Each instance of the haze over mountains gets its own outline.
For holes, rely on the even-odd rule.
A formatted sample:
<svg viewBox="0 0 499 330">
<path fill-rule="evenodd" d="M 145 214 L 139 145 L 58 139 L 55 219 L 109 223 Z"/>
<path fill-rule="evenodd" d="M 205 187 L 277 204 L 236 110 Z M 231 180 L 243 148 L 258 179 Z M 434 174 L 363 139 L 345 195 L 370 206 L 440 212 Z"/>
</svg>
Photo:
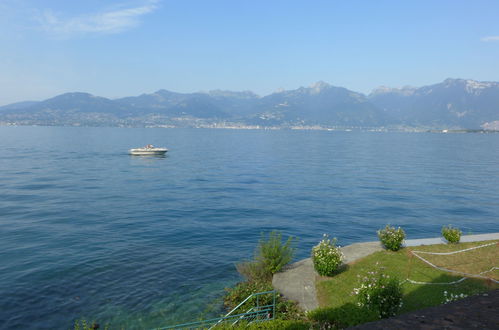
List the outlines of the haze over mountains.
<svg viewBox="0 0 499 330">
<path fill-rule="evenodd" d="M 366 95 L 322 82 L 318 82 L 309 87 L 303 87 L 293 90 L 281 91 L 262 97 L 250 92 L 215 91 L 192 93 L 179 93 L 163 90 L 148 94 L 111 100 L 86 93 L 67 93 L 39 102 L 22 102 L 0 107 L 0 123 L 5 124 L 71 125 L 94 126 L 121 126 L 222 127 L 226 126 L 293 127 L 299 126 L 342 127 L 407 127 L 465 129 L 499 129 L 499 83 L 459 79 L 448 79 L 440 83 L 419 88 L 405 87 L 400 89 L 381 87 Z"/>
</svg>

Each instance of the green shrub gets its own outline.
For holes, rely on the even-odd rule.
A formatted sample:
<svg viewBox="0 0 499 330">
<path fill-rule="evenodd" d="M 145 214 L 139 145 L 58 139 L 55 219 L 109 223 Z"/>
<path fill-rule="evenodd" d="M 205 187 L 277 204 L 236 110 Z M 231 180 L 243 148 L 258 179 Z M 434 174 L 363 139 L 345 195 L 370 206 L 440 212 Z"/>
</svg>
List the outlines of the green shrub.
<svg viewBox="0 0 499 330">
<path fill-rule="evenodd" d="M 396 251 L 400 249 L 405 238 L 405 232 L 399 226 L 397 230 L 396 228 L 386 225 L 386 227 L 377 231 L 378 236 L 382 244 L 389 250 Z"/>
<path fill-rule="evenodd" d="M 228 311 L 233 309 L 249 296 L 254 293 L 269 291 L 273 290 L 272 285 L 268 282 L 242 282 L 231 288 L 226 288 L 226 294 L 224 298 L 224 305 Z M 302 319 L 303 315 L 296 302 L 284 299 L 278 292 L 276 295 L 276 313 L 275 318 L 280 319 L 293 320 Z M 260 305 L 269 305 L 273 303 L 273 294 L 258 295 L 258 300 Z M 255 306 L 257 298 L 253 297 L 240 307 L 241 312 L 245 311 Z"/>
<path fill-rule="evenodd" d="M 225 289 L 226 293 L 224 297 L 224 305 L 227 310 L 231 310 L 249 296 L 254 293 L 269 291 L 274 290 L 270 282 L 246 282 L 248 281 L 239 283 L 234 287 Z M 263 295 L 259 298 L 270 301 L 272 299 L 272 295 Z M 254 305 L 253 299 L 247 302 L 248 308 L 242 308 L 242 310 L 246 310 Z"/>
<path fill-rule="evenodd" d="M 315 270 L 317 271 L 317 273 L 323 276 L 332 276 L 339 267 L 344 259 L 344 255 L 341 251 L 339 246 L 336 246 L 336 238 L 330 240 L 325 233 L 323 239 L 317 245 L 312 248 L 312 254 L 311 254 Z"/>
<path fill-rule="evenodd" d="M 246 322 L 248 321 L 241 321 L 234 325 L 231 323 L 227 323 L 218 325 L 213 329 L 220 330 L 243 330 L 241 329 L 250 330 L 257 330 L 261 329 L 272 330 L 309 330 L 311 325 L 307 322 L 302 320 L 283 320 L 277 319 L 263 322 L 251 323 Z"/>
<path fill-rule="evenodd" d="M 358 306 L 365 308 L 370 311 L 375 312 L 379 315 L 380 318 L 385 318 L 393 316 L 399 311 L 402 306 L 402 287 L 400 281 L 396 278 L 391 278 L 387 275 L 376 271 L 372 271 L 365 277 L 361 279 L 361 284 L 359 288 L 355 288 L 353 293 L 357 296 L 358 302 Z"/>
<path fill-rule="evenodd" d="M 239 273 L 248 281 L 252 282 L 271 281 L 272 279 L 272 275 L 280 270 L 293 259 L 294 249 L 292 245 L 295 239 L 294 237 L 289 237 L 283 245 L 281 232 L 273 231 L 269 233 L 268 238 L 262 233 L 261 238 L 258 244 L 253 260 L 239 263 L 236 267 Z"/>
<path fill-rule="evenodd" d="M 459 243 L 462 233 L 458 228 L 454 228 L 450 225 L 442 227 L 442 236 L 450 243 Z"/>
<path fill-rule="evenodd" d="M 306 330 L 310 329 L 310 325 L 306 321 L 294 320 L 282 320 L 279 319 L 263 322 L 249 324 L 245 329 L 254 330 L 264 329 L 269 330 Z"/>
<path fill-rule="evenodd" d="M 243 262 L 236 264 L 236 268 L 239 273 L 244 277 L 246 281 L 251 282 L 270 282 L 272 279 L 272 273 L 268 272 L 265 266 L 262 262 L 253 260 L 255 261 L 251 261 Z"/>
<path fill-rule="evenodd" d="M 277 231 L 271 231 L 267 239 L 263 233 L 259 243 L 256 258 L 257 261 L 263 264 L 264 268 L 267 273 L 274 274 L 279 271 L 293 259 L 294 249 L 292 246 L 294 239 L 291 235 L 283 245 L 282 240 L 282 234 Z"/>
<path fill-rule="evenodd" d="M 443 304 L 445 304 L 463 299 L 467 297 L 468 297 L 468 295 L 463 293 L 459 294 L 447 293 L 449 292 L 445 291 L 443 293 L 444 297 Z"/>
<path fill-rule="evenodd" d="M 295 239 L 290 236 L 284 244 L 282 241 L 282 235 L 276 231 L 271 231 L 267 238 L 263 233 L 256 250 L 254 258 L 252 261 L 243 262 L 236 265 L 238 272 L 245 277 L 246 281 L 239 283 L 234 288 L 226 288 L 226 294 L 224 297 L 224 305 L 227 310 L 231 310 L 252 294 L 260 292 L 271 291 L 274 289 L 271 283 L 272 279 L 272 275 L 280 270 L 288 263 L 292 260 L 294 251 L 292 244 Z M 303 317 L 302 313 L 299 309 L 296 302 L 286 300 L 277 293 L 276 302 L 276 318 L 291 319 L 299 319 Z M 272 304 L 274 298 L 272 294 L 259 295 L 259 305 L 267 305 Z M 257 298 L 253 297 L 246 302 L 241 308 L 241 311 L 245 311 L 254 306 Z"/>
<path fill-rule="evenodd" d="M 73 329 L 76 330 L 91 330 L 100 329 L 100 325 L 98 323 L 94 322 L 87 322 L 87 320 L 86 319 L 82 319 L 80 320 L 75 320 L 74 326 Z M 107 323 L 103 329 L 105 330 L 109 329 L 109 325 Z"/>
<path fill-rule="evenodd" d="M 310 320 L 315 321 L 320 329 L 341 329 L 377 320 L 378 318 L 377 313 L 362 308 L 352 303 L 348 303 L 339 307 L 331 308 L 319 308 L 308 313 L 307 315 Z"/>
</svg>

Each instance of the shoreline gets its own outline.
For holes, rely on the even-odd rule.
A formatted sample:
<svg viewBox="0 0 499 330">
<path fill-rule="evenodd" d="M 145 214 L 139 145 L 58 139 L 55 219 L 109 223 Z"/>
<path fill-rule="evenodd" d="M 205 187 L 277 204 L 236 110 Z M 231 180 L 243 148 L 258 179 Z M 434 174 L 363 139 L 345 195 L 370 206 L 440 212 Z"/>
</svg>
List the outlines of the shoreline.
<svg viewBox="0 0 499 330">
<path fill-rule="evenodd" d="M 293 263 L 285 267 L 283 271 L 275 274 L 272 280 L 272 284 L 285 298 L 296 301 L 300 307 L 305 311 L 310 311 L 319 307 L 316 292 L 316 279 L 319 275 L 315 272 L 311 258 L 306 258 Z M 344 264 L 348 264 L 367 256 L 375 252 L 385 250 L 379 241 L 355 243 L 340 248 L 345 256 Z M 426 238 L 405 240 L 403 246 L 408 247 L 439 244 L 447 244 L 443 237 L 438 237 L 434 238 Z M 460 243 L 495 240 L 499 240 L 499 232 L 492 233 L 461 236 Z"/>
</svg>

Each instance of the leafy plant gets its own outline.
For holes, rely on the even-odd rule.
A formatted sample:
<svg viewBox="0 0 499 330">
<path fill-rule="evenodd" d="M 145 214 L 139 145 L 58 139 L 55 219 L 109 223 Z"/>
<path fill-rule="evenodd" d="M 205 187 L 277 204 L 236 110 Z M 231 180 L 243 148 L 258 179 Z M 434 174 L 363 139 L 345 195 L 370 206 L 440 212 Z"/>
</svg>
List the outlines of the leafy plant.
<svg viewBox="0 0 499 330">
<path fill-rule="evenodd" d="M 310 326 L 307 322 L 298 320 L 285 320 L 275 319 L 277 320 L 266 321 L 268 322 L 250 323 L 246 329 L 251 330 L 258 330 L 262 329 L 269 330 L 309 330 Z"/>
<path fill-rule="evenodd" d="M 462 233 L 458 228 L 454 228 L 450 225 L 442 227 L 442 236 L 450 243 L 459 243 Z"/>
<path fill-rule="evenodd" d="M 318 308 L 308 313 L 307 315 L 310 320 L 315 321 L 320 329 L 342 329 L 353 326 L 377 320 L 378 318 L 377 313 L 364 309 L 353 303 L 349 303 L 336 307 Z"/>
<path fill-rule="evenodd" d="M 389 250 L 396 251 L 400 249 L 405 238 L 405 232 L 399 226 L 397 229 L 386 224 L 386 227 L 377 231 L 378 236 L 382 244 Z"/>
<path fill-rule="evenodd" d="M 268 272 L 264 264 L 258 261 L 253 260 L 251 261 L 243 262 L 236 264 L 236 268 L 239 273 L 249 282 L 270 282 L 272 279 L 272 273 Z"/>
<path fill-rule="evenodd" d="M 292 246 L 294 239 L 291 235 L 283 245 L 282 240 L 282 234 L 277 231 L 271 231 L 267 239 L 263 233 L 258 246 L 256 260 L 262 263 L 266 272 L 273 274 L 279 271 L 293 259 L 294 249 Z"/>
<path fill-rule="evenodd" d="M 449 293 L 446 291 L 444 291 L 444 299 L 443 303 L 445 304 L 469 297 L 465 294 L 464 293 L 458 294 Z"/>
<path fill-rule="evenodd" d="M 276 319 L 263 322 L 254 322 L 250 323 L 247 321 L 240 321 L 236 323 L 238 324 L 226 323 L 217 325 L 213 328 L 216 330 L 258 330 L 262 329 L 269 330 L 310 330 L 311 328 L 309 322 L 302 320 L 287 320 Z"/>
<path fill-rule="evenodd" d="M 402 287 L 400 281 L 396 278 L 390 278 L 390 276 L 376 271 L 372 271 L 362 278 L 360 287 L 354 289 L 353 293 L 357 296 L 358 306 L 365 308 L 370 311 L 377 312 L 380 318 L 385 318 L 393 316 L 399 311 L 402 306 Z"/>
<path fill-rule="evenodd" d="M 227 310 L 231 310 L 252 294 L 260 292 L 270 291 L 274 290 L 270 282 L 242 282 L 231 288 L 226 288 L 226 294 L 224 298 L 224 305 Z M 298 307 L 296 302 L 284 299 L 278 292 L 276 298 L 276 313 L 275 317 L 279 319 L 299 319 L 303 318 L 302 313 Z M 258 295 L 259 305 L 271 305 L 273 302 L 273 294 L 269 293 L 270 294 Z M 244 305 L 240 307 L 241 311 L 245 311 L 255 306 L 256 297 L 251 297 Z"/>
<path fill-rule="evenodd" d="M 253 293 L 272 291 L 272 275 L 280 270 L 288 263 L 292 260 L 294 251 L 293 244 L 295 238 L 289 237 L 285 243 L 282 242 L 282 235 L 276 231 L 272 231 L 267 236 L 262 233 L 262 235 L 255 252 L 254 259 L 250 261 L 240 263 L 236 265 L 238 272 L 245 277 L 246 281 L 237 284 L 235 287 L 226 289 L 226 294 L 224 298 L 224 304 L 227 310 L 231 310 Z M 299 319 L 303 316 L 295 302 L 286 300 L 277 293 L 276 302 L 276 318 Z M 273 301 L 273 294 L 265 294 L 258 297 L 260 305 L 270 305 Z M 254 306 L 257 298 L 253 297 L 248 300 L 245 305 L 241 306 L 241 310 L 245 311 Z"/>
<path fill-rule="evenodd" d="M 86 319 L 82 319 L 80 320 L 75 320 L 75 321 L 73 329 L 76 330 L 91 330 L 100 329 L 100 325 L 98 323 L 94 322 L 87 322 L 87 320 Z M 105 330 L 109 329 L 109 325 L 107 323 L 104 328 L 104 330 Z"/>
<path fill-rule="evenodd" d="M 295 239 L 294 237 L 289 237 L 285 243 L 282 242 L 282 234 L 276 231 L 271 231 L 267 238 L 262 232 L 262 235 L 256 250 L 254 258 L 252 261 L 243 262 L 236 265 L 236 267 L 239 273 L 244 276 L 247 281 L 269 281 L 272 279 L 272 275 L 280 270 L 293 259 L 294 249 L 292 245 Z"/>
<path fill-rule="evenodd" d="M 226 293 L 224 300 L 224 305 L 227 310 L 231 310 L 249 296 L 254 293 L 269 291 L 274 290 L 270 282 L 241 282 L 234 287 L 225 289 Z M 254 305 L 252 300 L 247 304 L 252 306 L 246 308 L 242 308 L 242 310 L 246 310 Z M 267 295 L 261 295 L 265 299 Z"/>
<path fill-rule="evenodd" d="M 335 245 L 337 241 L 335 237 L 331 241 L 325 233 L 323 239 L 317 245 L 312 248 L 312 258 L 315 270 L 317 271 L 317 273 L 323 276 L 332 276 L 339 267 L 344 260 L 344 256 L 340 249 L 340 247 Z"/>
</svg>

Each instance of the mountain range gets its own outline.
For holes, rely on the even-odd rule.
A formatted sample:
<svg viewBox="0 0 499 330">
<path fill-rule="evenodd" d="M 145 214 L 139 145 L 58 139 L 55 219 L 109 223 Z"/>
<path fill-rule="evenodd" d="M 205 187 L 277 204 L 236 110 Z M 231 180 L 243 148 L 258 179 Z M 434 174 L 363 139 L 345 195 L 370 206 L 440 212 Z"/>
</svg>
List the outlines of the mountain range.
<svg viewBox="0 0 499 330">
<path fill-rule="evenodd" d="M 441 83 L 417 88 L 413 87 L 394 88 L 380 87 L 367 95 L 318 81 L 311 86 L 277 92 L 261 97 L 249 91 L 237 92 L 219 90 L 194 93 L 178 93 L 160 89 L 153 93 L 115 99 L 110 99 L 79 92 L 67 93 L 39 102 L 21 102 L 0 107 L 0 124 L 72 125 L 95 126 L 167 126 L 172 127 L 218 125 L 222 123 L 228 125 L 271 127 L 317 126 L 324 127 L 419 127 L 445 129 L 499 129 L 499 83 L 459 79 L 447 79 Z"/>
</svg>

